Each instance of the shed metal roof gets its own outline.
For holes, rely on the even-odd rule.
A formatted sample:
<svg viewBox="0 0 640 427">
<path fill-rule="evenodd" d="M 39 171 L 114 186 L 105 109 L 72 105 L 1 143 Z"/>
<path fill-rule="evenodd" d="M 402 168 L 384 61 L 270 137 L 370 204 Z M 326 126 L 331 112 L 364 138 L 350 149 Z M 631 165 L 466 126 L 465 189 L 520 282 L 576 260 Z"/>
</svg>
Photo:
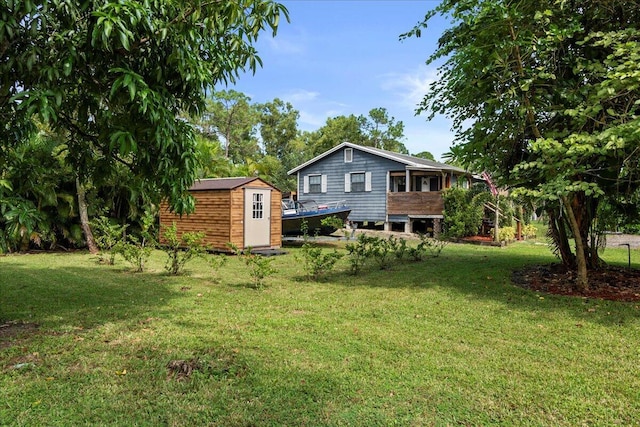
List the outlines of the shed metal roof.
<svg viewBox="0 0 640 427">
<path fill-rule="evenodd" d="M 264 181 L 257 177 L 232 177 L 230 178 L 213 178 L 197 180 L 190 189 L 190 191 L 217 190 L 229 190 L 237 188 L 256 180 Z"/>
</svg>

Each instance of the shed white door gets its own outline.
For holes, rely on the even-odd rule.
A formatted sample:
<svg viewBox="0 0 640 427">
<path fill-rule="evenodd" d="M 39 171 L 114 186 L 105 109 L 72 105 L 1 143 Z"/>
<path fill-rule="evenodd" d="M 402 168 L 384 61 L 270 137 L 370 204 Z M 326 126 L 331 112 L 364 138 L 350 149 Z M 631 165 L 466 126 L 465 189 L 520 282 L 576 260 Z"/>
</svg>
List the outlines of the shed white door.
<svg viewBox="0 0 640 427">
<path fill-rule="evenodd" d="M 244 247 L 257 247 L 270 246 L 271 200 L 271 190 L 265 189 L 257 189 L 245 188 L 244 195 Z"/>
</svg>

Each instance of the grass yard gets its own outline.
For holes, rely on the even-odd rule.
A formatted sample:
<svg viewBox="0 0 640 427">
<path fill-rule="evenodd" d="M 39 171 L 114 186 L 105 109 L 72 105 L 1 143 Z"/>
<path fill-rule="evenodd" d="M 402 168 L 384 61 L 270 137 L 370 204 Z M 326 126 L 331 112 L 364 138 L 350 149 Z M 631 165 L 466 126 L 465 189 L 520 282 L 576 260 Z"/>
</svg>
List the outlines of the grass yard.
<svg viewBox="0 0 640 427">
<path fill-rule="evenodd" d="M 640 304 L 543 295 L 511 285 L 510 271 L 524 265 L 555 261 L 546 247 L 535 242 L 519 242 L 504 248 L 449 244 L 439 258 L 398 264 L 386 272 L 371 266 L 358 276 L 349 275 L 346 259 L 341 259 L 336 272 L 318 283 L 304 280 L 299 248 L 287 248 L 288 254 L 272 258 L 278 273 L 266 279 L 267 285 L 261 289 L 251 288 L 246 266 L 235 256 L 215 274 L 202 260 L 188 265 L 191 274 L 171 278 L 163 272 L 165 253 L 155 251 L 147 273 L 130 273 L 122 260 L 115 266 L 98 265 L 88 253 L 0 256 L 0 320 L 25 322 L 19 335 L 0 335 L 0 425 L 21 426 L 119 425 L 160 426 L 280 426 L 565 425 L 640 425 Z M 626 249 L 608 250 L 602 254 L 607 262 L 626 266 Z M 640 253 L 632 253 L 636 269 Z"/>
</svg>

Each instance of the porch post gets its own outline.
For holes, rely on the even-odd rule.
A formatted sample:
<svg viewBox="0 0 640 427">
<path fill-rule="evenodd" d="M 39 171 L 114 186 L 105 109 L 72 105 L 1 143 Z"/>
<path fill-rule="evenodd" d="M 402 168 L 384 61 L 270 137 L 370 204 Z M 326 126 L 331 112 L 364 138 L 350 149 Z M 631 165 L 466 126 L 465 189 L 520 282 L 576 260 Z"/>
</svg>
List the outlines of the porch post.
<svg viewBox="0 0 640 427">
<path fill-rule="evenodd" d="M 388 208 L 389 193 L 391 192 L 391 184 L 390 171 L 386 171 L 386 188 L 385 195 L 386 193 L 385 202 L 385 214 L 384 231 L 389 231 L 391 230 L 391 226 L 389 221 Z"/>
<path fill-rule="evenodd" d="M 406 175 L 405 178 L 406 181 L 405 186 L 405 192 L 410 192 L 411 185 L 410 176 L 410 170 L 406 169 L 405 174 Z"/>
<path fill-rule="evenodd" d="M 433 221 L 433 238 L 438 239 L 442 231 L 442 219 L 438 218 L 434 218 Z"/>
</svg>

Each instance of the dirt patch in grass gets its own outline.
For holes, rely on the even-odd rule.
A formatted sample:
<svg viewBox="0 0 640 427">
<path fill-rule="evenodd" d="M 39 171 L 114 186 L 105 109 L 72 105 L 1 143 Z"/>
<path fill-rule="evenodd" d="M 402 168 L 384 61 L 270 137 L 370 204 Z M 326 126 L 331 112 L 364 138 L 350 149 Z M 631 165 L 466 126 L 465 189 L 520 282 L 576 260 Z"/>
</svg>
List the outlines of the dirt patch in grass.
<svg viewBox="0 0 640 427">
<path fill-rule="evenodd" d="M 8 322 L 0 322 L 0 348 L 8 348 L 16 343 L 16 339 L 36 333 L 38 330 L 38 325 L 33 323 L 29 323 L 10 321 Z"/>
<path fill-rule="evenodd" d="M 576 272 L 558 264 L 530 266 L 512 273 L 512 280 L 515 284 L 524 288 L 547 293 L 581 297 L 598 298 L 617 301 L 640 301 L 640 270 L 615 267 L 607 267 L 589 272 L 589 290 L 581 290 L 576 287 Z"/>
</svg>

